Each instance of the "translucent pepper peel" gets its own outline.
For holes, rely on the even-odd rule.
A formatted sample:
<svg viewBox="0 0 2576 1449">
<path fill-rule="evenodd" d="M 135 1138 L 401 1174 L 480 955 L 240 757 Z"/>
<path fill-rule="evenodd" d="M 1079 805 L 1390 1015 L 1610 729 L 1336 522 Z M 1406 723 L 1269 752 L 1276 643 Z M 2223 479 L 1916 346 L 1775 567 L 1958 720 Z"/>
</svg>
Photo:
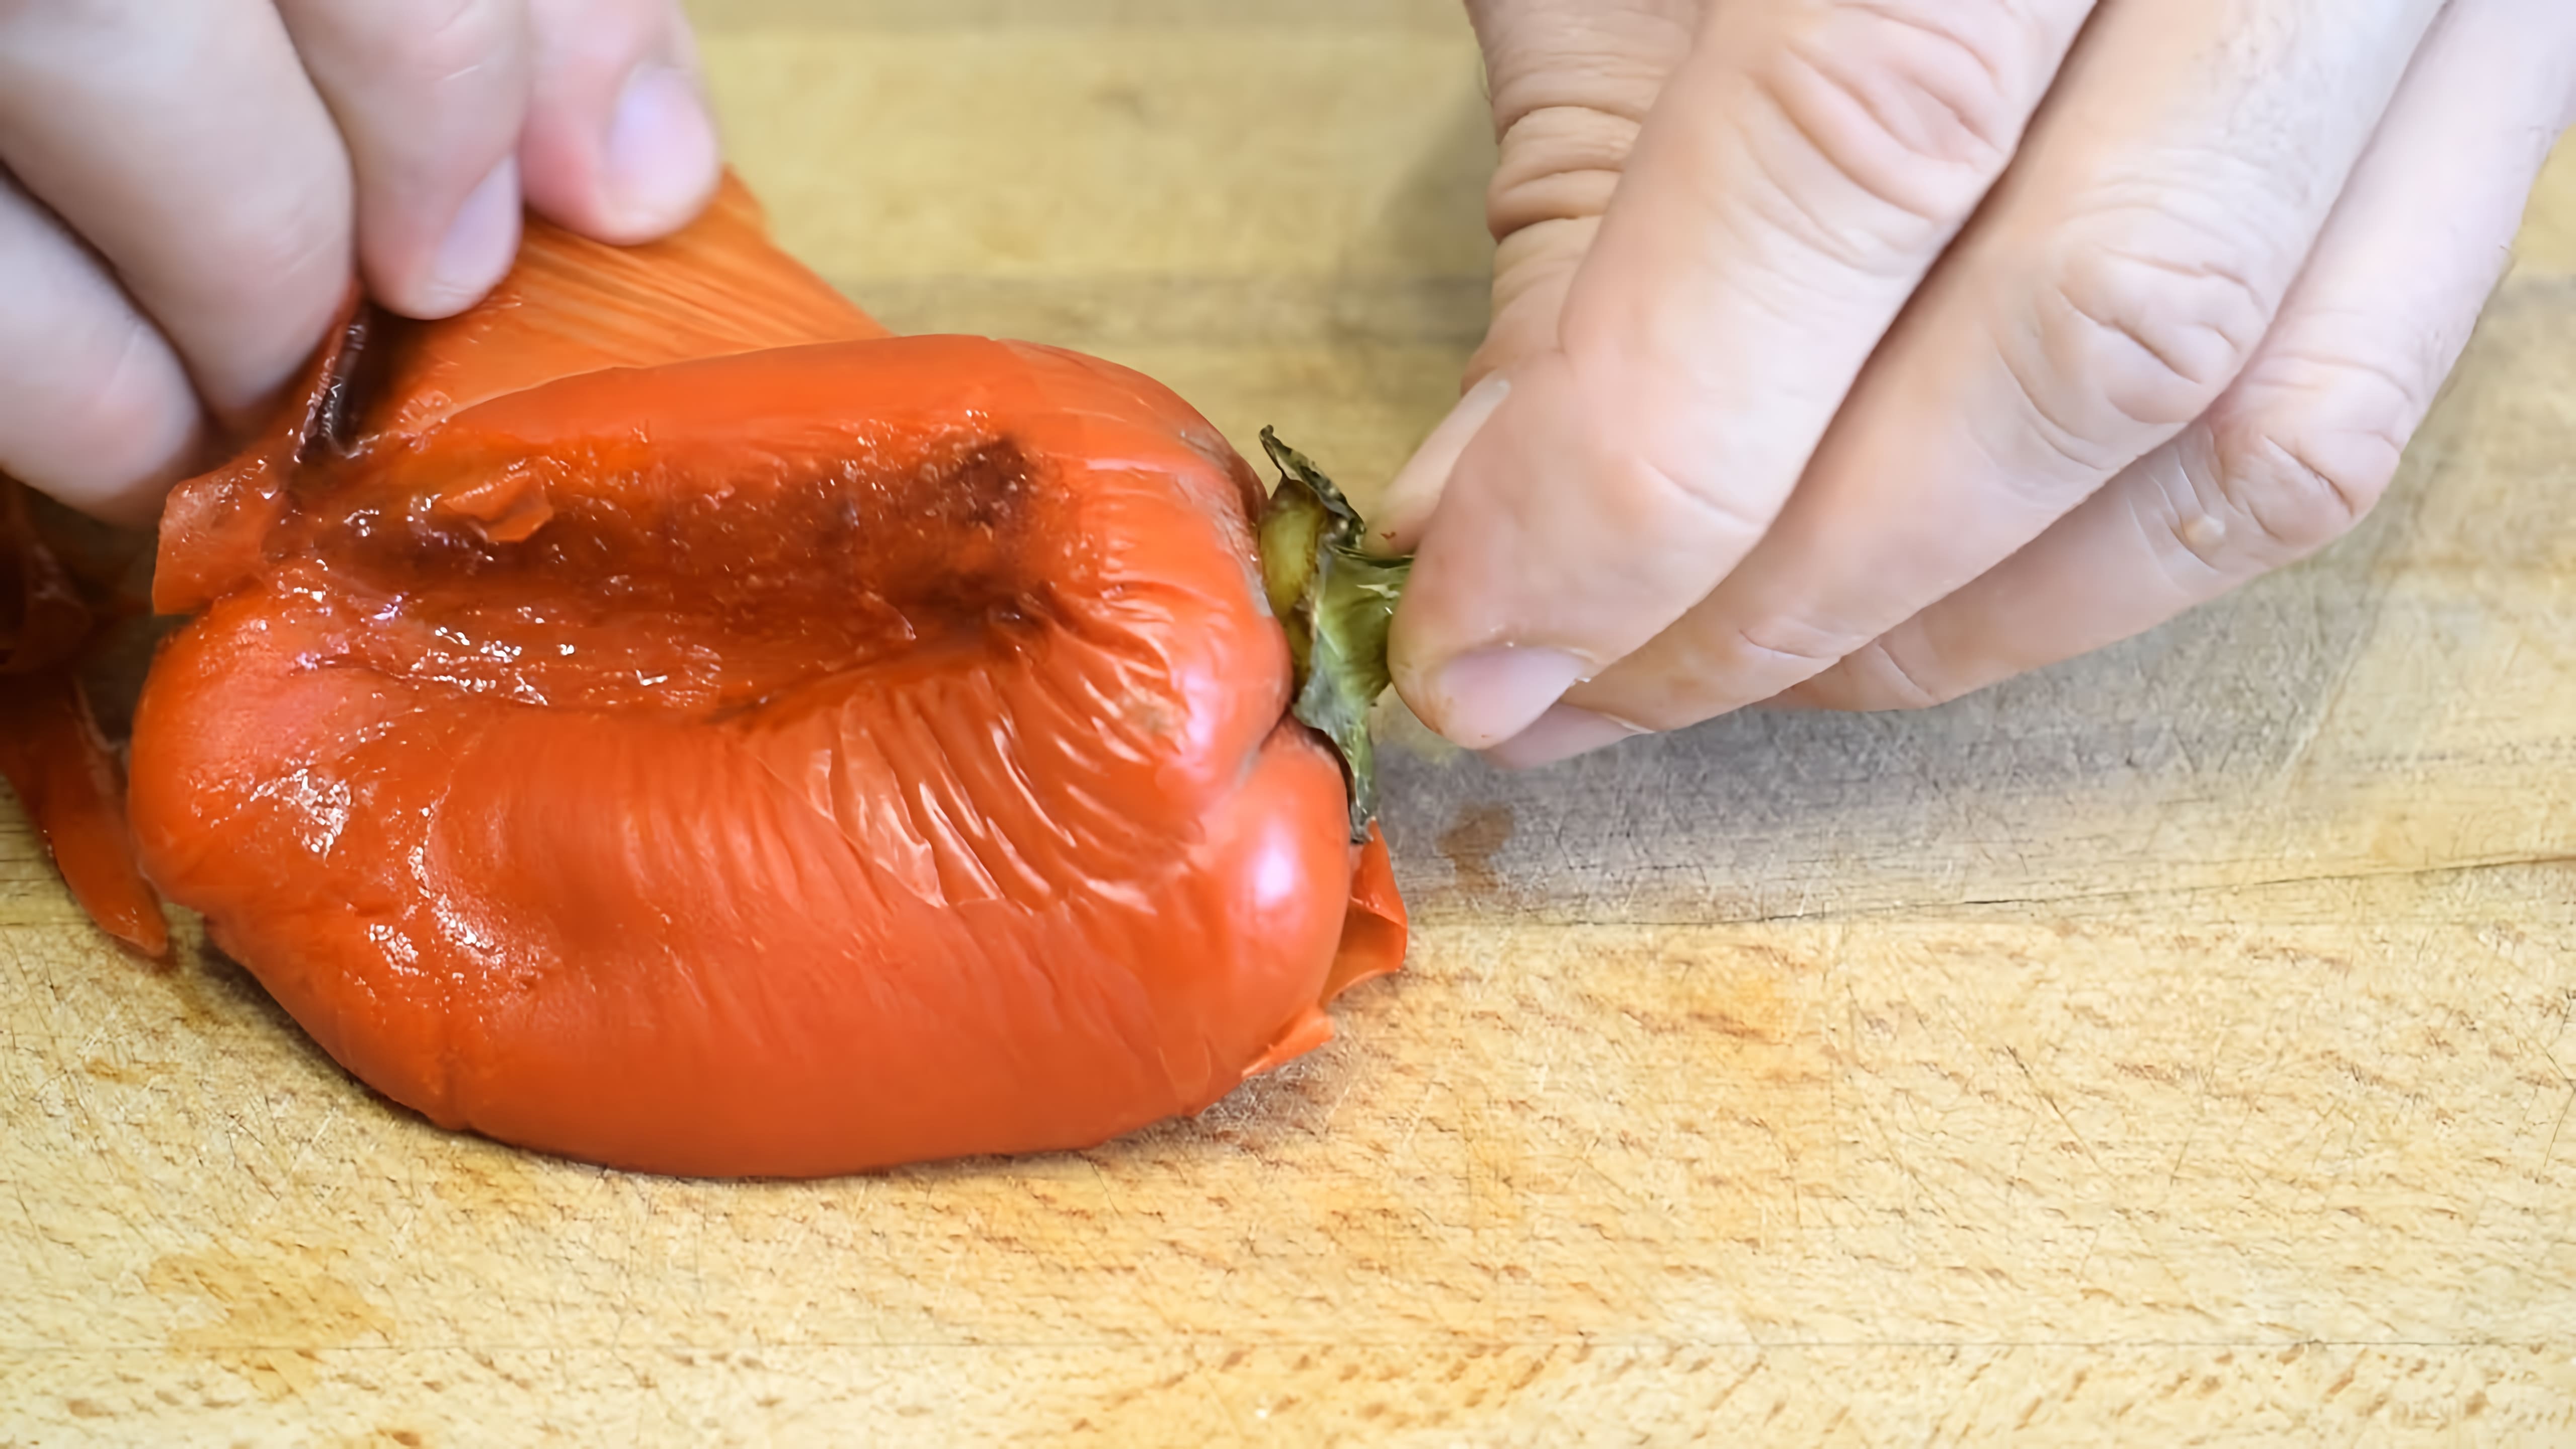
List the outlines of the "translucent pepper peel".
<svg viewBox="0 0 2576 1449">
<path fill-rule="evenodd" d="M 54 539 L 39 528 L 35 501 L 22 484 L 0 475 L 0 774 L 17 794 L 74 897 L 97 924 L 128 948 L 150 959 L 166 957 L 170 939 L 159 901 L 137 868 L 125 813 L 121 772 L 94 714 L 78 668 L 100 635 L 109 589 L 77 578 L 58 556 Z"/>
</svg>

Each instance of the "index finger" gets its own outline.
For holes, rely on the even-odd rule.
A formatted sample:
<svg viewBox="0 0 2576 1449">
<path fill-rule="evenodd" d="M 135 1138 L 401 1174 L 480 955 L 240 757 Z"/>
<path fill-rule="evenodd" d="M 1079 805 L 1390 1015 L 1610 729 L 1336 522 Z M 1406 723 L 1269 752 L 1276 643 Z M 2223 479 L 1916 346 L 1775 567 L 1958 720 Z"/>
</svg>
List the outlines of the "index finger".
<svg viewBox="0 0 2576 1449">
<path fill-rule="evenodd" d="M 1711 7 L 1692 51 L 1652 111 L 1562 313 L 1557 347 L 1510 369 L 1508 394 L 1464 453 L 1427 529 L 1392 640 L 1398 689 L 1431 726 L 1477 749 L 1516 735 L 1569 688 L 1645 643 L 1705 596 L 1766 531 L 1880 337 L 2004 167 L 2092 4 L 2090 0 L 1766 0 Z"/>
<path fill-rule="evenodd" d="M 329 114 L 303 71 L 279 17 L 267 0 L 198 0 L 182 5 L 143 5 L 124 0 L 68 0 L 53 5 L 0 5 L 0 163 L 109 262 L 128 293 L 176 347 L 211 410 L 231 421 L 251 414 L 289 379 L 324 333 L 351 278 L 349 163 Z"/>
</svg>

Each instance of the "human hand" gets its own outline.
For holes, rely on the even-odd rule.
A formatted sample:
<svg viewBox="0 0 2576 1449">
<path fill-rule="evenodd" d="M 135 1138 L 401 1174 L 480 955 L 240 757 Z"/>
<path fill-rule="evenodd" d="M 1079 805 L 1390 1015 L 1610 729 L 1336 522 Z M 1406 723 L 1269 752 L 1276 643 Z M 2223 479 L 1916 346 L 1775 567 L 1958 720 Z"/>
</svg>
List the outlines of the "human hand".
<svg viewBox="0 0 2576 1449">
<path fill-rule="evenodd" d="M 1398 690 L 1431 727 L 1506 764 L 1531 765 L 1762 702 L 1877 710 L 1933 704 L 2129 636 L 2325 545 L 2380 495 L 2499 276 L 2538 167 L 2576 113 L 2576 7 L 2563 0 L 1493 0 L 1468 0 L 1485 52 L 1503 155 L 1489 200 L 1498 249 L 1494 321 L 1463 400 L 1388 491 L 1380 543 L 1419 552 L 1393 635 Z"/>
<path fill-rule="evenodd" d="M 0 470 L 74 506 L 118 522 L 148 522 L 171 482 L 200 466 L 221 433 L 252 421 L 319 343 L 357 271 L 382 305 L 421 319 L 450 315 L 476 302 L 505 272 L 517 249 L 522 203 L 599 240 L 633 243 L 669 232 L 696 214 L 718 181 L 717 144 L 699 94 L 692 41 L 674 0 L 46 0 L 0 6 Z"/>
</svg>

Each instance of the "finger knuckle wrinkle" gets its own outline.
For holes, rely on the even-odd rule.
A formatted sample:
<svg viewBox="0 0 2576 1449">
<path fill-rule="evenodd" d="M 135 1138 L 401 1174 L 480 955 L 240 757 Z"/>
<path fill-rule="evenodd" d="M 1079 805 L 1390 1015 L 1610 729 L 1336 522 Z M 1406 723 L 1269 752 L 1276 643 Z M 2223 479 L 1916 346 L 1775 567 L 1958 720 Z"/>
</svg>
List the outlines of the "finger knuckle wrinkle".
<svg viewBox="0 0 2576 1449">
<path fill-rule="evenodd" d="M 2216 485 L 2230 512 L 2248 520 L 2272 549 L 2294 556 L 2313 551 L 2346 533 L 2377 504 L 2395 477 L 2404 446 L 2395 429 L 2315 428 L 2294 423 L 2236 429 L 2220 437 Z"/>
<path fill-rule="evenodd" d="M 1679 7 L 1654 4 L 1542 8 L 1489 5 L 1480 0 L 1467 8 L 1484 53 L 1486 83 L 1497 128 L 1505 131 L 1532 112 L 1561 106 L 1593 110 L 1641 122 L 1653 106 L 1671 70 L 1672 58 L 1689 49 L 1696 21 Z"/>
<path fill-rule="evenodd" d="M 1736 649 L 1749 656 L 1796 665 L 1811 675 L 1838 664 L 1855 646 L 1852 638 L 1793 616 L 1773 616 L 1738 626 L 1733 632 Z"/>
<path fill-rule="evenodd" d="M 2245 366 L 2269 325 L 2273 303 L 2230 265 L 2171 262 L 2143 253 L 2078 243 L 2068 247 L 2048 269 L 2029 322 L 2030 365 L 2015 370 L 2034 391 L 2050 393 L 2045 410 L 2080 434 L 2121 435 L 2134 423 L 2165 429 L 2185 424 L 2206 410 Z"/>
<path fill-rule="evenodd" d="M 1668 468 L 1641 453 L 1634 460 L 1634 468 L 1652 488 L 1681 503 L 1688 511 L 1698 514 L 1719 536 L 1748 539 L 1758 537 L 1767 529 L 1770 519 L 1756 515 L 1743 500 L 1728 491 L 1720 480 Z"/>
<path fill-rule="evenodd" d="M 1486 197 L 1489 226 L 1499 240 L 1540 222 L 1598 216 L 1605 210 L 1639 131 L 1635 121 L 1597 111 L 1561 108 L 1530 113 L 1503 135 L 1499 161 Z"/>
<path fill-rule="evenodd" d="M 1882 639 L 1871 642 L 1845 659 L 1842 666 L 1858 681 L 1866 681 L 1858 692 L 1868 709 L 1927 710 L 1950 702 L 1966 691 L 1948 678 L 1934 675 L 1927 664 L 1911 666 Z"/>
<path fill-rule="evenodd" d="M 377 36 L 371 61 L 394 84 L 410 90 L 433 90 L 485 70 L 521 42 L 512 8 L 498 0 L 434 0 L 426 5 L 388 8 L 385 27 Z"/>
<path fill-rule="evenodd" d="M 1998 38 L 1995 17 L 2009 13 L 1986 0 L 1936 5 L 1912 0 L 1835 0 L 1794 21 L 1753 77 L 1757 89 L 1829 172 L 1897 211 L 1945 231 L 1962 221 L 2007 163 L 2037 91 L 2009 52 L 2019 48 L 2008 37 Z"/>
</svg>

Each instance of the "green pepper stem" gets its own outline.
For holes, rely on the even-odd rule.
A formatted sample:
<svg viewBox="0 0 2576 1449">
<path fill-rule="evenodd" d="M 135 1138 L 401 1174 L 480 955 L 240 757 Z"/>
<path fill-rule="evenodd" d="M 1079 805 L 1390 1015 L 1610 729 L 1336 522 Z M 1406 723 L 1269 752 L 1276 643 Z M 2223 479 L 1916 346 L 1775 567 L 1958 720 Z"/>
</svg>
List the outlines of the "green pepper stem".
<svg viewBox="0 0 2576 1449">
<path fill-rule="evenodd" d="M 1265 592 L 1288 637 L 1293 662 L 1291 716 L 1325 736 L 1344 767 L 1350 790 L 1350 831 L 1354 843 L 1366 842 L 1376 813 L 1376 777 L 1368 714 L 1392 681 L 1387 660 L 1389 627 L 1410 568 L 1410 559 L 1378 559 L 1362 550 L 1363 521 L 1331 479 L 1265 427 L 1260 436 L 1265 450 L 1282 475 L 1258 526 Z"/>
</svg>

